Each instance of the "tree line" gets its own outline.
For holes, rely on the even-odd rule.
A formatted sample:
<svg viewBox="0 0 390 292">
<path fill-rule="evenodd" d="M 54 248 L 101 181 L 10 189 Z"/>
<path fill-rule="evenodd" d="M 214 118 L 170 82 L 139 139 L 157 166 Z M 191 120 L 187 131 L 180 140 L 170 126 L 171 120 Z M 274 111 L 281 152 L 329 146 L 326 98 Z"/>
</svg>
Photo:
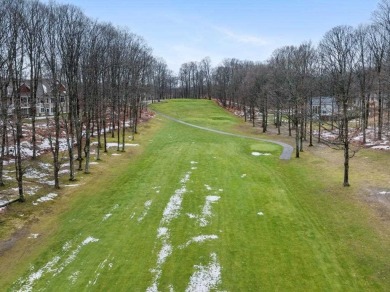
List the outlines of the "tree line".
<svg viewBox="0 0 390 292">
<path fill-rule="evenodd" d="M 280 135 L 282 122 L 287 121 L 289 135 L 295 134 L 296 158 L 303 149 L 303 141 L 308 139 L 311 147 L 314 138 L 344 151 L 344 185 L 348 186 L 349 159 L 354 153 L 350 143 L 357 128 L 364 134 L 362 143 L 366 143 L 366 131 L 370 121 L 373 125 L 376 139 L 381 141 L 390 131 L 390 78 L 390 0 L 381 0 L 371 22 L 356 28 L 344 25 L 331 28 L 316 46 L 309 42 L 294 46 L 286 46 L 276 49 L 267 61 L 261 62 L 233 59 L 227 59 L 217 66 L 212 67 L 210 58 L 206 57 L 199 62 L 193 61 L 182 64 L 176 76 L 164 60 L 153 56 L 152 50 L 141 37 L 125 29 L 89 18 L 76 6 L 53 3 L 44 4 L 37 0 L 0 0 L 0 185 L 4 185 L 3 176 L 4 163 L 9 150 L 9 145 L 13 145 L 16 174 L 20 199 L 24 202 L 23 183 L 22 143 L 24 118 L 21 91 L 22 84 L 28 86 L 31 123 L 31 136 L 32 160 L 37 157 L 37 145 L 36 124 L 39 84 L 44 79 L 50 82 L 49 90 L 53 105 L 53 116 L 46 118 L 48 138 L 53 162 L 55 187 L 59 188 L 59 170 L 64 160 L 61 156 L 60 140 L 65 134 L 69 159 L 69 180 L 76 180 L 76 170 L 89 172 L 91 137 L 96 134 L 98 145 L 96 155 L 99 160 L 101 148 L 105 150 L 108 134 L 117 139 L 117 150 L 124 150 L 125 128 L 130 127 L 133 133 L 137 133 L 137 125 L 145 103 L 149 100 L 159 100 L 169 98 L 213 98 L 218 100 L 222 106 L 241 109 L 245 118 L 255 123 L 259 117 L 263 133 L 267 131 L 271 118 Z M 321 97 L 333 97 L 332 116 L 326 120 L 321 111 L 313 111 L 313 98 L 319 98 L 321 110 Z M 329 128 L 337 133 L 336 138 L 329 142 L 322 138 L 321 132 Z M 356 126 L 351 129 L 351 120 L 356 120 Z"/>
<path fill-rule="evenodd" d="M 390 0 L 382 0 L 378 5 L 377 10 L 373 12 L 372 23 L 354 27 L 345 25 L 337 26 L 327 31 L 317 46 L 308 41 L 294 46 L 286 46 L 276 49 L 266 62 L 257 62 L 234 59 L 226 59 L 218 66 L 211 68 L 210 59 L 206 58 L 200 62 L 190 62 L 182 65 L 176 80 L 177 88 L 174 97 L 207 98 L 212 97 L 218 100 L 223 107 L 232 107 L 241 109 L 244 113 L 245 120 L 250 119 L 255 126 L 255 120 L 259 117 L 263 133 L 267 131 L 270 116 L 280 135 L 280 128 L 283 120 L 287 120 L 289 135 L 295 132 L 295 155 L 297 159 L 303 149 L 303 141 L 308 140 L 311 147 L 316 136 L 319 142 L 323 142 L 333 147 L 344 151 L 344 186 L 349 186 L 349 160 L 355 153 L 350 141 L 358 131 L 363 134 L 362 143 L 367 143 L 367 129 L 370 123 L 373 127 L 374 139 L 381 140 L 390 134 Z M 325 117 L 321 110 L 314 111 L 313 100 L 324 102 L 325 97 L 331 97 L 333 101 L 331 117 Z M 323 138 L 320 133 L 325 130 L 332 130 L 337 136 L 331 140 Z M 351 120 L 356 121 L 351 128 Z M 172 97 L 171 92 L 167 96 Z"/>
<path fill-rule="evenodd" d="M 22 162 L 22 128 L 25 116 L 22 110 L 24 101 L 20 90 L 24 86 L 29 88 L 29 111 L 31 119 L 31 137 L 32 159 L 37 158 L 37 104 L 43 100 L 38 100 L 39 84 L 44 79 L 49 81 L 48 95 L 54 105 L 52 116 L 46 118 L 47 128 L 46 134 L 49 141 L 53 163 L 55 188 L 59 188 L 59 170 L 64 160 L 60 154 L 60 140 L 65 134 L 69 161 L 69 180 L 76 180 L 76 169 L 89 173 L 91 137 L 96 133 L 98 144 L 96 157 L 100 159 L 100 149 L 106 150 L 107 135 L 117 136 L 118 145 L 116 150 L 124 150 L 125 127 L 131 127 L 133 134 L 137 133 L 137 125 L 146 100 L 159 95 L 162 90 L 167 90 L 165 86 L 170 73 L 164 61 L 153 56 L 151 49 L 142 38 L 126 29 L 116 27 L 109 23 L 102 23 L 89 18 L 76 6 L 59 4 L 52 2 L 45 4 L 37 0 L 0 0 L 0 169 L 0 185 L 4 185 L 3 176 L 4 162 L 12 144 L 20 201 L 24 201 L 23 176 L 25 169 Z"/>
</svg>

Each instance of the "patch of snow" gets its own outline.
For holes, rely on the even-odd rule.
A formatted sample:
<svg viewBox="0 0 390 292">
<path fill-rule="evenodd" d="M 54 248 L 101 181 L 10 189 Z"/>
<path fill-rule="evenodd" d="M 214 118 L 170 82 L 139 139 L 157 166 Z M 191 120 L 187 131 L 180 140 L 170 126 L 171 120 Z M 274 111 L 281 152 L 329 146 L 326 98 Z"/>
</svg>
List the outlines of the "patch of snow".
<svg viewBox="0 0 390 292">
<path fill-rule="evenodd" d="M 383 150 L 390 150 L 390 146 L 386 146 L 378 145 L 380 146 L 375 146 L 371 147 L 372 149 Z"/>
<path fill-rule="evenodd" d="M 80 184 L 68 184 L 63 186 L 67 187 L 76 187 L 82 185 Z"/>
<path fill-rule="evenodd" d="M 381 195 L 385 195 L 390 194 L 390 192 L 388 191 L 383 191 L 378 193 Z"/>
<path fill-rule="evenodd" d="M 208 191 L 211 191 L 213 189 L 208 185 L 206 184 L 204 185 Z"/>
<path fill-rule="evenodd" d="M 254 156 L 268 156 L 273 155 L 271 153 L 267 153 L 255 152 L 250 153 Z"/>
<path fill-rule="evenodd" d="M 187 192 L 186 185 L 190 178 L 191 172 L 187 172 L 184 176 L 180 181 L 181 187 L 175 190 L 174 194 L 170 197 L 169 201 L 164 209 L 162 218 L 160 221 L 160 226 L 157 231 L 157 238 L 160 239 L 161 245 L 162 246 L 157 256 L 156 267 L 151 270 L 153 277 L 152 285 L 148 287 L 146 291 L 150 292 L 154 291 L 158 291 L 158 282 L 161 276 L 162 272 L 162 267 L 166 260 L 173 252 L 173 248 L 169 240 L 169 225 L 172 220 L 176 218 L 180 215 L 180 211 L 183 198 L 183 195 Z"/>
<path fill-rule="evenodd" d="M 38 238 L 39 234 L 35 233 L 31 233 L 29 237 L 27 238 L 30 239 L 34 239 Z"/>
<path fill-rule="evenodd" d="M 157 233 L 157 238 L 167 237 L 169 235 L 169 231 L 167 227 L 159 227 Z"/>
<path fill-rule="evenodd" d="M 96 284 L 99 277 L 101 273 L 99 272 L 103 269 L 104 269 L 108 260 L 109 259 L 105 259 L 104 261 L 100 263 L 95 271 L 95 276 L 94 280 L 89 281 L 88 285 L 87 286 L 87 287 L 91 285 L 94 286 Z"/>
<path fill-rule="evenodd" d="M 91 162 L 88 164 L 93 165 L 98 165 L 100 163 L 98 162 Z"/>
<path fill-rule="evenodd" d="M 70 241 L 69 241 L 65 243 L 62 248 L 63 251 L 69 251 L 72 246 Z"/>
<path fill-rule="evenodd" d="M 166 259 L 171 255 L 173 249 L 171 245 L 167 243 L 164 243 L 158 255 L 157 263 L 160 267 L 164 262 L 165 264 Z"/>
<path fill-rule="evenodd" d="M 243 174 L 242 173 L 241 178 L 245 178 L 247 175 L 248 174 Z"/>
<path fill-rule="evenodd" d="M 194 161 L 192 161 L 189 163 L 193 165 L 194 164 L 198 164 L 198 162 Z"/>
<path fill-rule="evenodd" d="M 33 168 L 28 168 L 30 169 L 27 169 L 24 176 L 29 179 L 40 179 L 49 175 L 45 173 L 43 173 Z"/>
<path fill-rule="evenodd" d="M 118 147 L 118 143 L 106 143 L 106 147 L 109 148 L 114 147 Z M 138 144 L 131 144 L 125 143 L 125 147 L 137 147 L 140 145 Z M 123 143 L 122 145 L 120 142 L 119 147 L 122 148 Z M 92 146 L 92 144 L 94 145 L 96 143 L 97 145 L 97 142 L 95 142 L 93 143 L 91 143 Z"/>
<path fill-rule="evenodd" d="M 73 273 L 68 277 L 68 279 L 72 285 L 76 283 L 77 280 L 80 273 L 80 271 L 77 271 Z"/>
<path fill-rule="evenodd" d="M 264 215 L 263 212 L 259 212 L 257 213 L 259 216 L 263 216 Z"/>
<path fill-rule="evenodd" d="M 112 215 L 113 214 L 109 213 L 104 215 L 102 220 L 104 221 L 108 219 L 108 218 L 112 216 Z"/>
<path fill-rule="evenodd" d="M 37 186 L 32 186 L 30 187 L 28 188 L 30 189 L 26 189 L 25 193 L 28 195 L 32 196 L 36 194 L 36 192 L 41 188 Z"/>
<path fill-rule="evenodd" d="M 116 153 L 112 153 L 112 156 L 119 156 L 123 154 Z"/>
<path fill-rule="evenodd" d="M 188 246 L 193 243 L 200 243 L 204 242 L 208 240 L 213 240 L 218 239 L 218 236 L 216 235 L 202 235 L 194 237 L 188 241 L 184 244 L 179 247 L 180 248 L 182 249 Z"/>
<path fill-rule="evenodd" d="M 97 242 L 100 240 L 90 236 L 86 238 L 81 244 L 82 246 L 83 244 L 83 246 L 88 244 L 92 242 Z"/>
<path fill-rule="evenodd" d="M 208 218 L 212 216 L 211 208 L 211 204 L 218 201 L 221 198 L 218 196 L 208 196 L 207 195 L 205 204 L 203 208 L 201 217 L 199 219 L 199 225 L 202 227 L 204 227 L 208 225 Z"/>
<path fill-rule="evenodd" d="M 59 170 L 58 174 L 60 174 L 58 175 L 66 174 L 70 173 L 70 170 L 68 169 L 61 169 L 63 170 Z"/>
<path fill-rule="evenodd" d="M 168 224 L 171 220 L 177 217 L 181 208 L 182 198 L 183 195 L 187 190 L 185 186 L 184 186 L 179 189 L 176 190 L 174 195 L 172 196 L 171 197 L 163 212 L 163 216 L 162 221 L 164 224 Z"/>
<path fill-rule="evenodd" d="M 211 257 L 211 262 L 207 266 L 199 265 L 194 265 L 195 271 L 191 277 L 188 285 L 185 291 L 188 292 L 208 291 L 215 290 L 217 286 L 221 284 L 221 267 L 218 262 L 216 254 L 212 252 Z"/>
<path fill-rule="evenodd" d="M 151 205 L 152 205 L 152 200 L 149 200 L 144 203 L 144 208 L 145 208 L 143 212 L 139 218 L 136 220 L 139 222 L 141 222 L 146 216 L 149 210 Z"/>
<path fill-rule="evenodd" d="M 38 205 L 36 204 L 46 202 L 48 201 L 52 201 L 55 197 L 59 196 L 55 193 L 50 193 L 45 196 L 41 197 L 34 202 L 33 203 L 34 205 Z"/>
</svg>

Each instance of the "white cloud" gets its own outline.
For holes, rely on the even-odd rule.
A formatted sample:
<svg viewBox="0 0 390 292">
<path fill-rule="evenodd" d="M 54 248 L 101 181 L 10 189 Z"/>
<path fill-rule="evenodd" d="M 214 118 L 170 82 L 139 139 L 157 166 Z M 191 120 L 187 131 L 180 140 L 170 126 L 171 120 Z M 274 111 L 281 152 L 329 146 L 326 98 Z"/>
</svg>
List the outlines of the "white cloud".
<svg viewBox="0 0 390 292">
<path fill-rule="evenodd" d="M 214 30 L 215 30 L 220 33 L 225 37 L 233 41 L 240 43 L 250 44 L 258 46 L 264 46 L 269 44 L 269 41 L 261 37 L 253 35 L 246 34 L 242 34 L 238 33 L 226 28 L 215 26 L 213 26 Z"/>
</svg>

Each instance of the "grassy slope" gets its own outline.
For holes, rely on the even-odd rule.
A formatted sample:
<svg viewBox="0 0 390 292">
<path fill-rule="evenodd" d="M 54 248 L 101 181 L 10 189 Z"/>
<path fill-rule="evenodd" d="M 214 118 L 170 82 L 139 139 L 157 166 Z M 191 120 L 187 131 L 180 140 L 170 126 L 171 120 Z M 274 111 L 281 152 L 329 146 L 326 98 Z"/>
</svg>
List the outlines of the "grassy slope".
<svg viewBox="0 0 390 292">
<path fill-rule="evenodd" d="M 179 180 L 190 170 L 191 178 L 186 187 L 188 191 L 184 196 L 182 214 L 170 223 L 171 241 L 175 250 L 164 264 L 159 289 L 165 292 L 172 283 L 177 291 L 184 291 L 196 265 L 209 263 L 211 253 L 216 253 L 222 268 L 222 282 L 219 289 L 230 291 L 285 290 L 389 290 L 389 266 L 387 256 L 390 251 L 388 238 L 381 237 L 368 220 L 369 210 L 351 198 L 353 190 L 340 188 L 336 171 L 328 172 L 324 167 L 330 166 L 326 160 L 306 153 L 302 160 L 278 161 L 280 147 L 253 141 L 213 134 L 162 119 L 156 118 L 150 124 L 151 128 L 143 130 L 139 141 L 142 147 L 134 153 L 127 152 L 106 162 L 106 174 L 99 179 L 79 187 L 75 192 L 66 194 L 58 201 L 47 205 L 47 214 L 40 215 L 40 223 L 34 225 L 32 231 L 43 235 L 35 240 L 23 239 L 9 255 L 0 258 L 2 272 L 6 270 L 5 277 L 0 277 L 0 287 L 9 287 L 18 277 L 31 275 L 28 262 L 34 262 L 35 272 L 56 256 L 61 256 L 58 267 L 77 251 L 77 256 L 54 278 L 51 272 L 44 274 L 34 287 L 62 290 L 82 290 L 86 288 L 94 290 L 143 291 L 152 283 L 151 269 L 156 266 L 156 258 L 162 242 L 156 239 L 163 211 L 169 199 L 180 186 Z M 244 127 L 238 121 L 208 101 L 177 101 L 157 105 L 156 109 L 199 125 L 233 131 Z M 201 227 L 185 213 L 201 213 L 206 195 L 221 195 L 221 200 L 212 204 L 213 217 L 209 226 Z M 175 248 L 200 234 L 218 235 L 218 239 L 191 245 L 184 249 Z M 144 204 L 150 199 L 152 203 L 143 221 L 138 221 L 145 209 Z M 253 157 L 251 151 L 272 152 L 273 156 Z M 78 248 L 79 244 L 90 236 L 100 240 Z M 197 169 L 191 170 L 191 161 L 197 161 Z M 65 243 L 72 248 L 64 251 Z M 108 213 L 113 215 L 103 220 Z M 205 185 L 212 187 L 210 192 Z M 16 258 L 21 260 L 12 262 Z"/>
</svg>

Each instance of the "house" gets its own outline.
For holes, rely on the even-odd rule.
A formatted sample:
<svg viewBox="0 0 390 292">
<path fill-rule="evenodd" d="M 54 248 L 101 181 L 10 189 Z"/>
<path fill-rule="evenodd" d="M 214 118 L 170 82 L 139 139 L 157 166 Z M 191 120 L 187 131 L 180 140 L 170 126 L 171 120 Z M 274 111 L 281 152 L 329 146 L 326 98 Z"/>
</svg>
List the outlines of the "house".
<svg viewBox="0 0 390 292">
<path fill-rule="evenodd" d="M 36 116 L 50 116 L 54 114 L 55 101 L 54 90 L 50 90 L 53 88 L 52 81 L 48 79 L 43 79 L 38 82 L 36 97 Z M 22 83 L 19 90 L 20 96 L 21 109 L 22 115 L 28 117 L 32 115 L 31 108 L 32 104 L 31 95 L 30 81 L 26 79 L 26 81 Z M 68 101 L 66 89 L 64 85 L 58 81 L 56 83 L 59 96 L 60 107 L 62 112 L 68 112 Z M 7 93 L 12 97 L 10 99 L 9 114 L 13 114 L 15 107 L 14 101 L 12 95 L 12 91 Z"/>
<path fill-rule="evenodd" d="M 336 98 L 328 96 L 321 97 L 313 97 L 311 102 L 312 108 L 313 117 L 318 119 L 319 117 L 323 120 L 328 120 L 336 118 L 340 113 L 341 109 Z M 348 118 L 353 119 L 359 116 L 360 111 L 361 107 L 359 98 L 351 98 L 348 104 Z"/>
<path fill-rule="evenodd" d="M 338 106 L 335 98 L 333 97 L 325 96 L 323 97 L 313 97 L 311 103 L 313 116 L 318 118 L 320 117 L 325 119 L 329 118 L 334 115 L 338 112 Z"/>
</svg>

